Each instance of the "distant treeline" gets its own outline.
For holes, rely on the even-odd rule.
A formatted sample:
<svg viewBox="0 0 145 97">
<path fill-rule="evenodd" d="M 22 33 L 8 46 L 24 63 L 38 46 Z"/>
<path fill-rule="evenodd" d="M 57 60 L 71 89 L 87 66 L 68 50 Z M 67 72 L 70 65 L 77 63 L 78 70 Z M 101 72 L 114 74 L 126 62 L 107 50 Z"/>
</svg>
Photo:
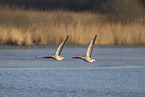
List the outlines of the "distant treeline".
<svg viewBox="0 0 145 97">
<path fill-rule="evenodd" d="M 120 22 L 129 22 L 129 23 L 133 21 L 137 22 L 139 21 L 144 22 L 145 18 L 145 0 L 0 0 L 0 6 L 5 7 L 12 9 L 15 9 L 20 8 L 28 10 L 31 9 L 42 11 L 57 10 L 61 10 L 74 11 L 78 12 L 83 11 L 88 11 L 95 12 L 99 13 L 104 14 L 107 16 L 110 21 Z"/>
<path fill-rule="evenodd" d="M 101 4 L 106 1 L 108 0 L 0 0 L 1 5 L 5 6 L 8 5 L 12 8 L 17 7 L 27 9 L 45 10 L 63 9 L 65 10 L 78 11 L 90 10 L 92 11 L 97 10 L 101 10 L 100 7 L 101 9 Z"/>
<path fill-rule="evenodd" d="M 65 10 L 78 11 L 82 11 L 86 10 L 93 11 L 98 11 L 103 12 L 103 8 L 102 10 L 103 5 L 109 1 L 114 1 L 112 0 L 0 0 L 0 4 L 3 6 L 9 5 L 11 9 L 12 8 L 18 7 L 20 8 L 29 9 L 44 10 L 48 10 L 61 9 Z M 145 0 L 136 0 L 139 1 L 144 5 L 145 5 Z M 123 0 L 115 0 L 119 2 L 118 3 Z M 133 1 L 131 0 L 126 0 L 131 2 Z"/>
</svg>

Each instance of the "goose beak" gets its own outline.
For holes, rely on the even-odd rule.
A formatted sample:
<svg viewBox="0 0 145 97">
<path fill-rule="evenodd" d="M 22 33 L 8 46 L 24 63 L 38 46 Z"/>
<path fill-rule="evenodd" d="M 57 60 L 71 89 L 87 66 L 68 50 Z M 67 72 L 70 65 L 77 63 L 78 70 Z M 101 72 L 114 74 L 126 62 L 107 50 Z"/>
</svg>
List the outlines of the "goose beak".
<svg viewBox="0 0 145 97">
<path fill-rule="evenodd" d="M 92 63 L 96 62 L 94 59 Z"/>
<path fill-rule="evenodd" d="M 62 61 L 64 58 L 65 57 L 62 57 Z"/>
</svg>

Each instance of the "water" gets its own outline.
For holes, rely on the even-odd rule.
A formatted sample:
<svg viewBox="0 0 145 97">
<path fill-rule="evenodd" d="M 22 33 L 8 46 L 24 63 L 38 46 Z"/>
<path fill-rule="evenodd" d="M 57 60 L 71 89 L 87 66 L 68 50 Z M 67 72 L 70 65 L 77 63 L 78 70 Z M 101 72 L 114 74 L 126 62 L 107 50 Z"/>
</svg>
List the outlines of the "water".
<svg viewBox="0 0 145 97">
<path fill-rule="evenodd" d="M 37 57 L 47 56 L 47 54 L 52 54 L 55 52 L 58 45 L 51 45 L 49 46 L 34 46 L 27 47 L 21 46 L 17 47 L 3 46 L 0 47 L 0 97 L 145 97 L 145 47 L 143 46 L 101 46 L 95 46 L 93 52 L 92 57 L 97 61 L 94 63 L 87 63 L 82 60 L 76 59 L 71 59 L 71 57 L 81 55 L 83 56 L 86 52 L 87 46 L 70 45 L 66 45 L 63 50 L 61 54 L 65 59 L 62 61 L 56 61 L 52 59 L 34 59 Z"/>
</svg>

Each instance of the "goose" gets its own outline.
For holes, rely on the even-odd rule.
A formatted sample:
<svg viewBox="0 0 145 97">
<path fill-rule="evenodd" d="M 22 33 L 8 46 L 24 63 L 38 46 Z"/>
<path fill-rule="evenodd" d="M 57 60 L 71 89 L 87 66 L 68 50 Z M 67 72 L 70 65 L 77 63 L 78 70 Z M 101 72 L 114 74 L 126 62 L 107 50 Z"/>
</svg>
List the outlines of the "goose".
<svg viewBox="0 0 145 97">
<path fill-rule="evenodd" d="M 94 38 L 89 45 L 85 56 L 81 56 L 73 57 L 71 58 L 75 59 L 73 58 L 82 59 L 87 62 L 94 63 L 95 61 L 96 60 L 91 58 L 91 57 L 93 49 L 93 47 L 97 36 L 96 34 Z"/>
<path fill-rule="evenodd" d="M 55 53 L 56 54 L 45 56 L 47 57 L 40 57 L 43 58 L 51 58 L 55 60 L 63 60 L 65 58 L 60 56 L 60 55 L 63 48 L 65 44 L 69 37 L 68 34 L 66 38 L 62 43 L 61 43 Z"/>
</svg>

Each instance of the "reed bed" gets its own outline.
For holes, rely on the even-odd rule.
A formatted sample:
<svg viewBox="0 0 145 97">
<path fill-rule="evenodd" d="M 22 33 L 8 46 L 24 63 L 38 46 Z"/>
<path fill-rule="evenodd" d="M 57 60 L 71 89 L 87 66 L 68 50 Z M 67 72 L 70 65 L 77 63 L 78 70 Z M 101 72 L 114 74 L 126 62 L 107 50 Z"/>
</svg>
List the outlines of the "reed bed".
<svg viewBox="0 0 145 97">
<path fill-rule="evenodd" d="M 87 12 L 73 12 L 57 10 L 53 11 L 48 11 L 44 12 L 31 10 L 24 10 L 18 9 L 12 10 L 4 8 L 0 8 L 0 45 L 41 45 L 54 44 L 58 44 L 62 42 L 68 34 L 70 36 L 67 43 L 70 44 L 88 44 L 93 38 L 96 33 L 98 36 L 96 42 L 96 44 L 101 44 L 105 45 L 112 44 L 145 44 L 145 40 L 144 35 L 145 37 L 145 26 L 140 23 L 125 24 L 117 23 L 113 23 L 109 22 L 107 18 L 103 15 L 95 13 Z"/>
</svg>

